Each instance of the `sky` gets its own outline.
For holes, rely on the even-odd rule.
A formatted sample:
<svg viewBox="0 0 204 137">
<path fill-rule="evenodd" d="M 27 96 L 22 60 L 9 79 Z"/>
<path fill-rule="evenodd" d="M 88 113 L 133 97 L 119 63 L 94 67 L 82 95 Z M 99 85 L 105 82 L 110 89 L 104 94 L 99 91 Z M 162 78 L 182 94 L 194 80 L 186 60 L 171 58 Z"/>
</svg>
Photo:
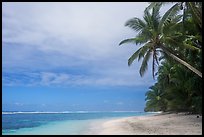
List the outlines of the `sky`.
<svg viewBox="0 0 204 137">
<path fill-rule="evenodd" d="M 145 94 L 149 87 L 155 83 L 152 77 L 150 65 L 148 70 L 144 76 L 140 78 L 139 71 L 141 63 L 136 61 L 129 68 L 127 64 L 128 59 L 141 45 L 130 44 L 118 45 L 122 40 L 136 36 L 137 33 L 124 25 L 126 21 L 134 17 L 142 18 L 144 9 L 150 4 L 141 2 L 83 2 L 37 3 L 20 3 L 4 2 L 2 5 L 2 107 L 3 111 L 66 111 L 73 110 L 102 111 L 143 111 L 145 104 Z"/>
</svg>

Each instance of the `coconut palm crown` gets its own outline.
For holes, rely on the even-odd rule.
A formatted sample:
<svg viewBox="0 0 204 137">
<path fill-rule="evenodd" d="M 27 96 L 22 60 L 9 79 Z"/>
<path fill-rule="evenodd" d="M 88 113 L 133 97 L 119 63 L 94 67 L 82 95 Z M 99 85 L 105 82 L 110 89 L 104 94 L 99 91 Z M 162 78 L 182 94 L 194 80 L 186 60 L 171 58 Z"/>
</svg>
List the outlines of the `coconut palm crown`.
<svg viewBox="0 0 204 137">
<path fill-rule="evenodd" d="M 155 66 L 160 64 L 159 63 L 159 56 L 164 55 L 166 55 L 177 61 L 195 73 L 202 78 L 202 73 L 184 60 L 181 54 L 175 49 L 179 48 L 183 48 L 181 47 L 184 46 L 183 42 L 185 38 L 182 34 L 181 26 L 182 24 L 181 19 L 182 21 L 182 15 L 179 14 L 179 6 L 175 4 L 172 8 L 171 8 L 161 17 L 159 13 L 162 4 L 158 3 L 151 9 L 151 13 L 150 14 L 150 10 L 145 10 L 144 13 L 143 20 L 139 18 L 136 17 L 127 21 L 127 22 L 124 24 L 139 33 L 136 35 L 137 36 L 132 38 L 126 39 L 120 42 L 119 45 L 121 45 L 125 43 L 132 43 L 139 44 L 143 45 L 128 59 L 128 67 L 132 64 L 135 59 L 138 59 L 138 61 L 143 58 L 141 66 L 139 72 L 142 77 L 145 73 L 148 67 L 148 62 L 151 58 L 152 56 L 152 71 L 153 79 L 155 76 Z"/>
</svg>

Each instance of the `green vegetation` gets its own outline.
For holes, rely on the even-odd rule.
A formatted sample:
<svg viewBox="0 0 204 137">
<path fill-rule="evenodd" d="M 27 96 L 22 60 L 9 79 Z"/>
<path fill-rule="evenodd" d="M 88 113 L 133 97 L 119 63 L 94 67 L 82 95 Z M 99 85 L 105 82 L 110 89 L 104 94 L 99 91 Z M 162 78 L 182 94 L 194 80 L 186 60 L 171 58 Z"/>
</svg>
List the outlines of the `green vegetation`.
<svg viewBox="0 0 204 137">
<path fill-rule="evenodd" d="M 135 18 L 128 20 L 125 25 L 138 32 L 136 37 L 121 41 L 119 45 L 126 43 L 144 44 L 128 59 L 128 65 L 130 66 L 135 59 L 143 59 L 140 69 L 140 75 L 143 76 L 147 69 L 148 62 L 152 57 L 152 70 L 153 78 L 157 77 L 157 81 L 154 85 L 150 87 L 146 94 L 146 104 L 145 111 L 183 111 L 195 113 L 202 113 L 202 40 L 202 2 L 180 2 L 174 3 L 172 7 L 161 17 L 159 14 L 160 8 L 167 3 L 159 2 L 153 2 L 145 9 L 143 19 Z M 154 71 L 158 65 L 158 72 Z"/>
</svg>

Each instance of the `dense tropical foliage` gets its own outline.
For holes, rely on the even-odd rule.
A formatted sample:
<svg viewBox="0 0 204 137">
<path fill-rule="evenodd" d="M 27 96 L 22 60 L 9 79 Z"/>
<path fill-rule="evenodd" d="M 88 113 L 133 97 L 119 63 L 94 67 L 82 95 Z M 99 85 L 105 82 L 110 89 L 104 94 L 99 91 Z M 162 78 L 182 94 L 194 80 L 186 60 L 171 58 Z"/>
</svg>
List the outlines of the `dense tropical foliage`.
<svg viewBox="0 0 204 137">
<path fill-rule="evenodd" d="M 161 17 L 159 13 L 161 7 L 167 3 L 159 2 L 153 2 L 145 9 L 143 19 L 135 18 L 128 20 L 125 25 L 138 32 L 137 36 L 132 38 L 121 41 L 119 45 L 126 43 L 133 43 L 143 45 L 128 59 L 128 66 L 136 59 L 140 60 L 143 59 L 140 69 L 140 74 L 142 77 L 147 69 L 148 62 L 152 57 L 152 71 L 153 77 L 157 76 L 157 82 L 152 86 L 149 89 L 146 93 L 146 104 L 145 111 L 184 111 L 196 113 L 202 113 L 202 40 L 202 2 L 185 2 L 169 3 L 174 5 Z M 158 72 L 155 71 L 156 65 L 158 66 Z"/>
</svg>

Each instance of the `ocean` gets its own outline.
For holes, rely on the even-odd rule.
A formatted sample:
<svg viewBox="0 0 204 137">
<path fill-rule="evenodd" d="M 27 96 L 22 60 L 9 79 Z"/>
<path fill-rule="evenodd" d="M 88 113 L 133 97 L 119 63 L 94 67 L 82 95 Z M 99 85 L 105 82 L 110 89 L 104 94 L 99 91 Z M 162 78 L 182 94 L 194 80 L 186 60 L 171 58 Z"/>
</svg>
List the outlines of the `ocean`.
<svg viewBox="0 0 204 137">
<path fill-rule="evenodd" d="M 133 116 L 150 115 L 155 113 L 138 112 L 134 111 L 127 112 L 127 111 L 101 112 L 77 111 L 73 112 L 69 111 L 65 111 L 67 112 L 2 112 L 2 134 L 5 135 L 59 135 L 65 135 L 63 134 L 72 135 L 77 135 L 87 133 L 87 130 L 89 130 L 89 124 L 95 121 L 100 121 L 118 118 Z"/>
</svg>

